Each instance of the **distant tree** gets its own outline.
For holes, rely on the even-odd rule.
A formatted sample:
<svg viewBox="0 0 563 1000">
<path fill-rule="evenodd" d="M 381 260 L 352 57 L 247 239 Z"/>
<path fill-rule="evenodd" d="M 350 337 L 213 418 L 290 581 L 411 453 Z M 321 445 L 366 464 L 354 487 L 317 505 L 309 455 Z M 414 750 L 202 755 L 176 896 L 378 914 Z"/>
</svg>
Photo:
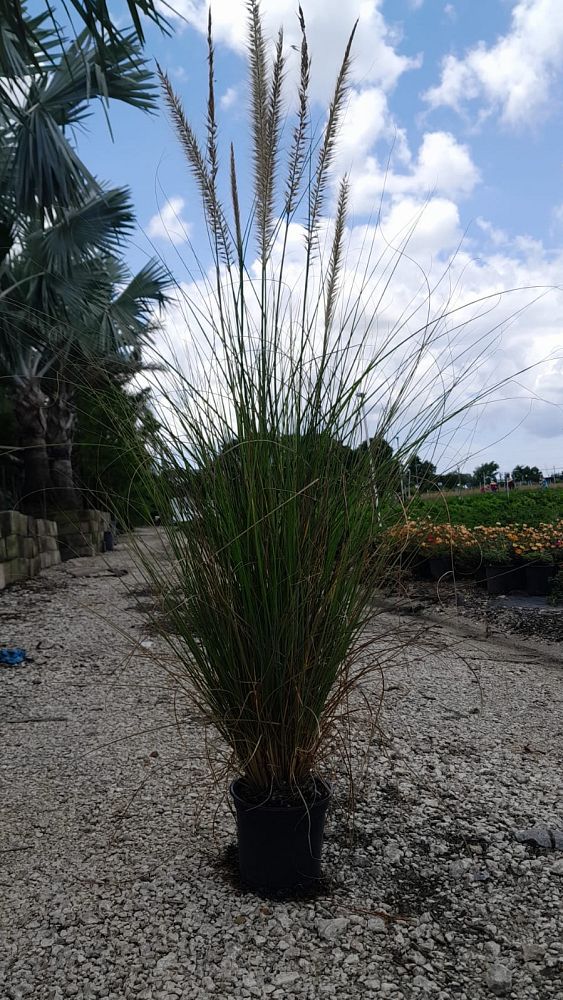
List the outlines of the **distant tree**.
<svg viewBox="0 0 563 1000">
<path fill-rule="evenodd" d="M 473 480 L 476 485 L 481 485 L 485 480 L 494 478 L 499 469 L 498 463 L 494 462 L 487 462 L 477 467 L 473 473 Z"/>
<path fill-rule="evenodd" d="M 525 465 L 526 466 L 518 465 L 513 470 L 513 477 L 515 481 L 535 483 L 539 483 L 542 478 L 542 474 L 536 465 L 532 467 Z"/>
<path fill-rule="evenodd" d="M 372 458 L 377 466 L 385 466 L 389 467 L 397 462 L 394 456 L 393 448 L 381 434 L 376 434 L 370 440 L 369 445 Z"/>
<path fill-rule="evenodd" d="M 135 390 L 127 387 L 124 379 L 121 383 L 110 375 L 98 377 L 96 386 L 83 384 L 76 391 L 77 430 L 75 447 L 72 456 L 76 480 L 89 507 L 111 509 L 123 524 L 132 525 L 148 523 L 151 515 L 152 494 L 148 487 L 146 474 L 139 474 L 141 469 L 154 468 L 156 477 L 159 466 L 155 459 L 154 441 L 158 424 L 150 406 L 149 389 Z"/>
<path fill-rule="evenodd" d="M 411 485 L 417 486 L 422 490 L 427 490 L 435 487 L 436 480 L 437 476 L 436 471 L 436 466 L 428 460 L 422 460 L 418 454 L 414 454 L 409 460 L 406 467 L 411 476 Z"/>
<path fill-rule="evenodd" d="M 470 485 L 473 481 L 472 475 L 455 471 L 449 471 L 451 472 L 437 473 L 436 478 L 437 481 L 442 483 L 441 488 L 449 490 L 454 489 L 459 486 Z"/>
</svg>

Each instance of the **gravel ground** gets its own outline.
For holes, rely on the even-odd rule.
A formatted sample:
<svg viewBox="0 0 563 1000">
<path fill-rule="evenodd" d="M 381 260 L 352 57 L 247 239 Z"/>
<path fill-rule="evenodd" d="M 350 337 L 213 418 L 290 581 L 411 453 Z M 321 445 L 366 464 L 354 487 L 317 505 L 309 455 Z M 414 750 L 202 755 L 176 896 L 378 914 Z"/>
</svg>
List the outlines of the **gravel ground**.
<svg viewBox="0 0 563 1000">
<path fill-rule="evenodd" d="M 440 612 L 482 624 L 484 634 L 500 636 L 512 635 L 521 640 L 539 640 L 541 645 L 551 644 L 563 650 L 563 605 L 551 606 L 544 597 L 530 598 L 525 594 L 516 594 L 509 596 L 490 596 L 484 588 L 462 578 L 454 584 L 447 577 L 438 583 L 427 581 L 411 581 L 404 586 L 403 592 L 412 606 L 429 609 L 434 608 Z"/>
<path fill-rule="evenodd" d="M 176 694 L 164 645 L 148 631 L 141 585 L 124 542 L 114 554 L 55 567 L 36 580 L 0 594 L 1 642 L 26 647 L 35 661 L 19 668 L 0 668 L 1 782 L 0 869 L 3 946 L 0 950 L 0 996 L 7 998 L 141 1000 L 272 997 L 413 1000 L 421 998 L 472 1000 L 494 996 L 554 1000 L 563 996 L 563 852 L 533 848 L 515 841 L 514 831 L 539 824 L 563 829 L 562 664 L 553 645 L 545 650 L 479 638 L 465 621 L 379 614 L 372 627 L 381 634 L 370 657 L 388 657 L 390 635 L 411 639 L 385 666 L 385 702 L 375 730 L 359 714 L 352 726 L 353 749 L 365 775 L 357 785 L 353 812 L 342 767 L 334 763 L 335 804 L 328 821 L 325 854 L 326 880 L 315 899 L 267 901 L 240 889 L 233 864 L 234 822 L 223 789 L 210 783 L 203 729 Z M 377 707 L 382 689 L 379 671 L 364 687 L 365 702 Z"/>
</svg>

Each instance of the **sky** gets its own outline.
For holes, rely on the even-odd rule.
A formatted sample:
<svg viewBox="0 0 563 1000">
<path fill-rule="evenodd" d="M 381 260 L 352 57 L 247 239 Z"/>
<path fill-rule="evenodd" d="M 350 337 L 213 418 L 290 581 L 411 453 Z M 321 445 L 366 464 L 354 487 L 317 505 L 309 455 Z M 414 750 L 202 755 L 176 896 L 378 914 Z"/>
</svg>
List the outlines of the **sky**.
<svg viewBox="0 0 563 1000">
<path fill-rule="evenodd" d="M 479 368 L 474 389 L 510 379 L 439 441 L 434 457 L 440 468 L 471 469 L 483 461 L 496 460 L 504 472 L 519 464 L 537 465 L 546 472 L 563 469 L 563 6 L 555 0 L 302 0 L 312 59 L 313 118 L 322 126 L 341 56 L 354 21 L 360 19 L 354 43 L 350 88 L 334 173 L 348 172 L 351 189 L 349 233 L 352 242 L 371 225 L 382 198 L 382 226 L 391 240 L 414 218 L 419 218 L 408 252 L 421 267 L 402 271 L 387 308 L 398 314 L 420 290 L 420 268 L 434 280 L 446 271 L 454 277 L 455 295 L 468 301 L 510 288 L 529 289 L 501 301 L 489 325 L 496 330 Z M 111 183 L 130 185 L 140 227 L 127 254 L 133 268 L 140 266 L 151 252 L 163 256 L 184 288 L 190 284 L 188 259 L 192 247 L 205 260 L 206 240 L 198 199 L 185 161 L 163 107 L 154 117 L 117 105 L 111 108 L 112 139 L 102 114 L 96 113 L 78 142 L 81 155 L 92 170 Z M 146 53 L 166 70 L 196 129 L 203 127 L 207 87 L 206 50 L 207 4 L 198 0 L 172 0 L 171 35 L 167 37 L 148 25 Z M 216 82 L 222 149 L 232 140 L 238 150 L 243 198 L 247 192 L 245 0 L 215 0 L 212 7 L 216 48 Z M 270 38 L 283 24 L 287 54 L 287 92 L 296 80 L 298 32 L 295 0 L 263 0 L 263 9 Z M 166 321 L 169 337 L 180 345 L 185 333 L 179 313 L 172 310 Z M 464 332 L 462 343 L 475 352 L 483 321 Z M 111 9 L 121 18 L 119 2 Z"/>
</svg>

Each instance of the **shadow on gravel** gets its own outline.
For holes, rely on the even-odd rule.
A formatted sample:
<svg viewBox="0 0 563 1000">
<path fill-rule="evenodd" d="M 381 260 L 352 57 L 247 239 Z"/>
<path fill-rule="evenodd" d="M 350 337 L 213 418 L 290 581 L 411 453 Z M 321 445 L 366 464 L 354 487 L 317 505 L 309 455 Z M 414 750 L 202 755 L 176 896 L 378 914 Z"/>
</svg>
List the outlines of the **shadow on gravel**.
<svg viewBox="0 0 563 1000">
<path fill-rule="evenodd" d="M 278 891 L 250 888 L 243 883 L 240 877 L 238 857 L 238 849 L 236 843 L 232 842 L 220 855 L 209 859 L 212 868 L 222 877 L 225 882 L 241 896 L 251 895 L 266 901 L 283 902 L 312 900 L 332 895 L 336 887 L 336 883 L 328 877 L 323 876 L 315 886 L 304 889 L 294 889 L 290 891 Z"/>
</svg>

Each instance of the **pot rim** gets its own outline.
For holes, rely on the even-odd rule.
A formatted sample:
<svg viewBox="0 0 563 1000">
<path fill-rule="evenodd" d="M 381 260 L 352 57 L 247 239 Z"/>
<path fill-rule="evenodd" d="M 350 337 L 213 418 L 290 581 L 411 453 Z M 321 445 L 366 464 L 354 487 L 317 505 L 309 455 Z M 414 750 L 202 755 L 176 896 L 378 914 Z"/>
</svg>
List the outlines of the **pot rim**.
<svg viewBox="0 0 563 1000">
<path fill-rule="evenodd" d="M 296 805 L 284 805 L 270 804 L 267 799 L 265 801 L 256 803 L 250 802 L 237 792 L 237 787 L 242 781 L 242 775 L 232 781 L 229 787 L 229 791 L 233 799 L 235 806 L 239 806 L 248 812 L 258 809 L 266 809 L 270 812 L 279 812 L 285 815 L 291 812 L 309 812 L 328 803 L 332 796 L 332 786 L 331 782 L 317 775 L 313 775 L 315 781 L 325 787 L 326 793 L 311 803 L 304 802 Z"/>
</svg>

